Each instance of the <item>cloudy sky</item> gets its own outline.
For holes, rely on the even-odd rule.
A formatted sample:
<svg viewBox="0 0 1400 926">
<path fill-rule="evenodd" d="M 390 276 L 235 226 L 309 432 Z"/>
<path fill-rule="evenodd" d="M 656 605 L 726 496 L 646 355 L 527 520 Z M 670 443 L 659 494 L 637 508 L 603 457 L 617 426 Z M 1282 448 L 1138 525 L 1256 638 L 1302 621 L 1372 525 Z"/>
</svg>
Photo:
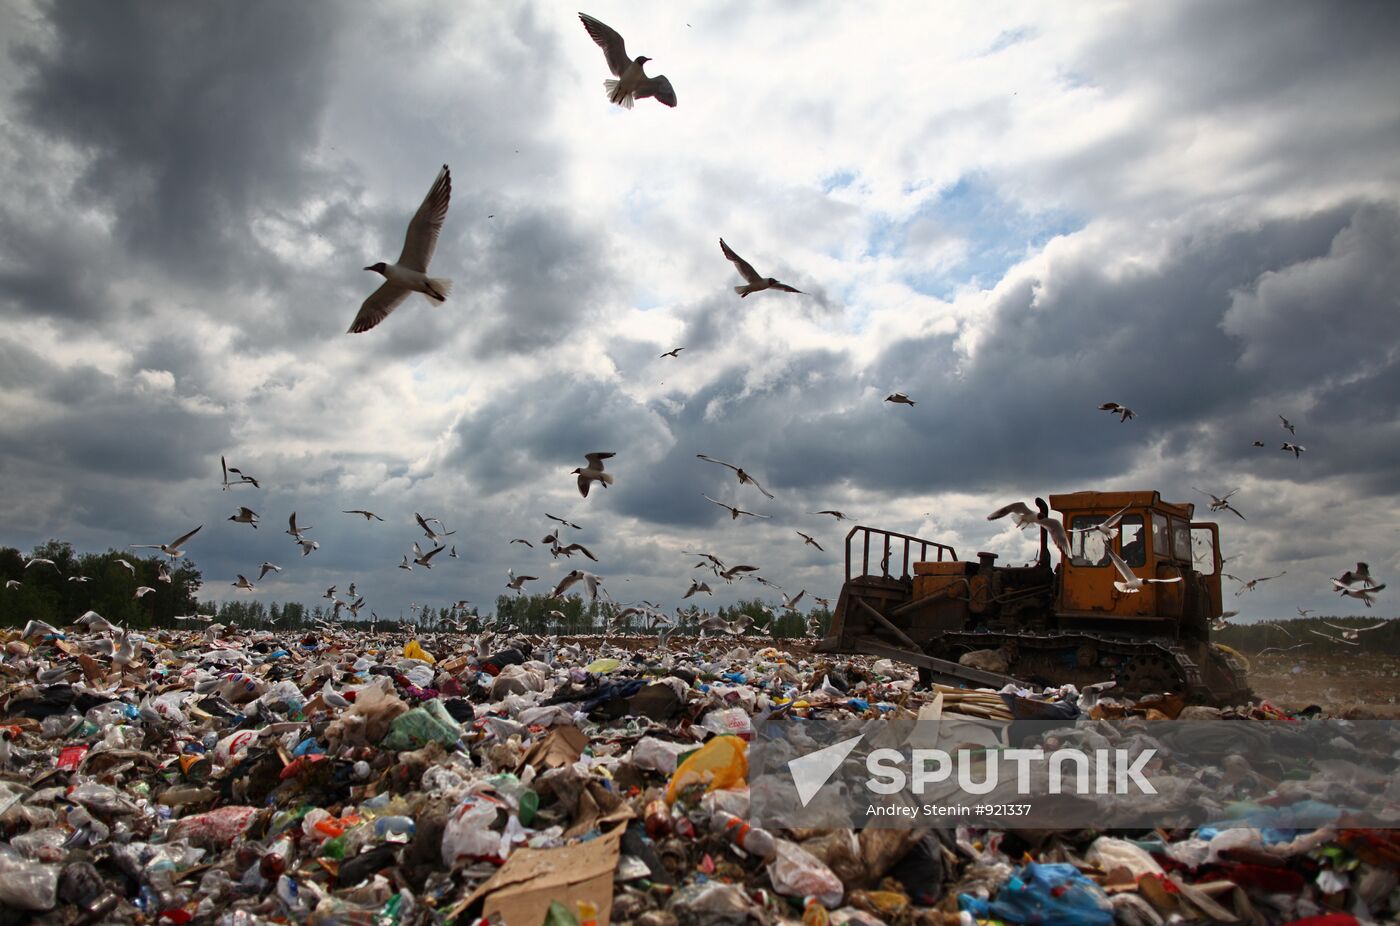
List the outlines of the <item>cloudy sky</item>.
<svg viewBox="0 0 1400 926">
<path fill-rule="evenodd" d="M 553 581 L 574 564 L 541 551 L 547 512 L 576 519 L 614 598 L 678 603 L 700 549 L 754 565 L 786 588 L 834 598 L 841 584 L 843 528 L 816 509 L 1023 562 L 1035 540 L 984 516 L 1004 502 L 1076 489 L 1158 489 L 1170 500 L 1204 502 L 1191 488 L 1240 489 L 1221 529 L 1235 575 L 1288 574 L 1234 601 L 1245 618 L 1290 614 L 1295 606 L 1365 613 L 1328 593 L 1326 579 L 1364 558 L 1383 582 L 1400 573 L 1400 8 L 1393 3 L 929 4 L 600 2 L 588 8 L 674 84 L 680 106 L 612 107 L 604 95 L 605 61 L 569 6 L 540 3 L 13 2 L 0 11 L 0 544 L 28 547 L 58 537 L 86 550 L 165 541 L 204 523 L 189 549 L 216 600 L 266 559 L 286 567 L 252 593 L 264 600 L 314 600 L 327 585 L 355 580 L 381 616 L 464 597 L 491 606 L 509 567 Z M 441 309 L 415 297 L 369 334 L 344 333 L 378 278 L 360 268 L 397 255 L 406 223 L 443 162 L 453 170 L 452 204 L 432 270 L 456 283 Z M 414 511 L 444 519 L 461 556 L 411 573 L 394 568 L 415 538 Z M 719 236 L 759 268 L 809 293 L 737 296 Z M 616 485 L 581 499 L 569 472 L 592 450 L 612 450 Z M 219 455 L 261 479 L 264 488 L 220 492 Z M 695 453 L 741 463 L 777 496 L 771 502 Z M 282 531 L 293 509 L 323 546 L 305 559 Z M 701 493 L 773 516 L 734 522 Z M 1302 458 L 1281 452 L 1280 413 L 1295 421 Z M 261 530 L 225 521 L 240 503 L 262 515 Z M 1125 425 L 1095 408 L 1109 399 L 1137 410 Z M 715 592 L 718 604 L 764 591 L 743 582 Z M 382 513 L 382 525 L 339 513 L 351 507 Z M 912 409 L 881 401 L 896 389 L 916 399 Z"/>
</svg>

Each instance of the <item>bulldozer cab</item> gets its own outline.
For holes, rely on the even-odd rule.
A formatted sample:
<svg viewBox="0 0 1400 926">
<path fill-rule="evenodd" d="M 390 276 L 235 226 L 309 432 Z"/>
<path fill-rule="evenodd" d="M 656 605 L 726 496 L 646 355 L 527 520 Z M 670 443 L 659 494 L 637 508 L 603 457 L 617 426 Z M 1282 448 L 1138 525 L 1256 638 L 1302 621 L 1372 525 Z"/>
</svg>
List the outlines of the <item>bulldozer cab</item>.
<svg viewBox="0 0 1400 926">
<path fill-rule="evenodd" d="M 1050 506 L 1061 514 L 1070 538 L 1070 556 L 1062 558 L 1057 610 L 1063 622 L 1118 620 L 1137 623 L 1180 623 L 1184 617 L 1217 616 L 1220 610 L 1218 535 L 1214 523 L 1193 523 L 1194 505 L 1163 502 L 1156 491 L 1133 492 L 1083 492 L 1050 496 Z M 1139 578 L 1183 581 L 1146 584 L 1139 592 L 1123 591 L 1114 584 L 1123 580 L 1108 553 L 1111 548 Z M 1089 528 L 1103 523 L 1120 510 L 1125 510 L 1110 537 Z M 1198 587 L 1192 574 L 1205 577 L 1206 600 L 1188 606 L 1188 599 Z"/>
</svg>

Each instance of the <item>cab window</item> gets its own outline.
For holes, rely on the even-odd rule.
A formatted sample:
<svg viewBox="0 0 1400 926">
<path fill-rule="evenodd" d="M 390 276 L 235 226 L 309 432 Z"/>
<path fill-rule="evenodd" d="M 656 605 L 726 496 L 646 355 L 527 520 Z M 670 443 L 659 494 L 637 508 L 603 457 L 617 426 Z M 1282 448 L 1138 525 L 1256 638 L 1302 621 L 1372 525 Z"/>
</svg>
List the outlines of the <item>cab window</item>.
<svg viewBox="0 0 1400 926">
<path fill-rule="evenodd" d="M 1214 535 L 1209 529 L 1195 529 L 1191 531 L 1194 569 L 1199 575 L 1208 576 L 1215 574 L 1215 546 Z"/>
<path fill-rule="evenodd" d="M 1144 539 L 1144 528 L 1142 516 L 1137 515 L 1123 516 L 1119 523 L 1119 544 L 1120 556 L 1129 566 L 1136 567 L 1144 566 L 1146 562 L 1146 553 Z"/>
<path fill-rule="evenodd" d="M 1192 558 L 1189 525 L 1184 521 L 1173 518 L 1171 522 L 1172 534 L 1172 554 L 1175 559 L 1184 562 L 1190 562 Z"/>
<path fill-rule="evenodd" d="M 1089 529 L 1105 521 L 1108 517 L 1104 515 L 1076 515 L 1072 521 L 1071 546 L 1071 562 L 1077 566 L 1100 566 L 1109 564 L 1108 552 L 1108 540 L 1101 532 Z"/>
<path fill-rule="evenodd" d="M 1169 557 L 1171 548 L 1167 517 L 1163 514 L 1154 511 L 1151 515 L 1151 546 L 1154 557 L 1161 558 Z"/>
</svg>

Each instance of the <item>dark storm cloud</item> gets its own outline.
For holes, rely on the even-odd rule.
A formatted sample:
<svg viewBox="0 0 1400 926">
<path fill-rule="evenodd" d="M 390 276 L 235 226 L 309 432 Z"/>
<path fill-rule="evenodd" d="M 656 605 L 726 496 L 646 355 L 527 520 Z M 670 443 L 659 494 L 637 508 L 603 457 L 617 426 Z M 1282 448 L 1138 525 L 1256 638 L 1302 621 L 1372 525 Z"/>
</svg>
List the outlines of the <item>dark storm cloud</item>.
<svg viewBox="0 0 1400 926">
<path fill-rule="evenodd" d="M 28 369 L 24 391 L 36 398 L 35 415 L 0 420 L 0 440 L 8 449 L 8 455 L 48 465 L 54 481 L 79 480 L 91 472 L 174 481 L 195 477 L 207 469 L 207 462 L 229 438 L 230 424 L 223 413 L 191 410 L 174 393 L 147 386 L 139 379 L 118 378 L 86 365 L 64 370 L 7 341 L 0 350 L 7 359 L 17 357 Z"/>
<path fill-rule="evenodd" d="M 343 18 L 324 5 L 289 6 L 256 0 L 187 6 L 148 2 L 113 4 L 99 2 L 53 3 L 43 7 L 52 38 L 43 45 L 14 52 L 28 68 L 28 80 L 18 96 L 29 124 L 92 155 L 81 185 L 84 194 L 112 208 L 118 234 L 135 254 L 178 276 L 213 280 L 245 275 L 262 262 L 248 225 L 251 212 L 282 208 L 296 201 L 313 172 L 301 158 L 316 144 L 326 93 L 324 74 Z"/>
<path fill-rule="evenodd" d="M 1394 299 L 1373 263 L 1394 247 L 1394 210 L 1373 206 L 1341 208 L 1243 229 L 1201 229 L 1176 237 L 1159 263 L 1126 269 L 1088 249 L 1051 257 L 1043 279 L 1028 279 L 1007 288 L 993 307 L 987 332 L 970 360 L 955 353 L 951 335 L 939 334 L 893 342 L 865 371 L 853 374 L 831 358 L 794 359 L 792 374 L 725 410 L 724 429 L 745 453 L 789 484 L 818 487 L 844 480 L 893 492 L 966 491 L 1083 485 L 1120 475 L 1157 439 L 1182 450 L 1201 427 L 1234 432 L 1243 456 L 1252 437 L 1237 423 L 1258 413 L 1257 402 L 1279 402 L 1329 382 L 1313 374 L 1262 379 L 1241 364 L 1252 338 L 1231 333 L 1222 325 L 1241 291 L 1251 291 L 1258 281 L 1316 272 L 1329 282 L 1328 296 L 1347 295 L 1348 330 L 1373 328 L 1383 344 L 1394 344 Z M 1327 342 L 1325 300 L 1306 301 L 1308 317 L 1282 329 L 1271 322 L 1261 334 L 1269 362 L 1286 371 L 1289 357 Z M 1136 409 L 1140 417 L 1123 425 L 1095 407 L 1116 400 Z M 880 393 L 864 407 L 848 410 L 839 401 L 859 394 L 864 385 Z M 878 401 L 894 388 L 909 393 L 919 404 L 912 409 Z M 1352 464 L 1313 461 L 1315 478 Z M 1261 287 L 1292 301 L 1298 287 Z M 1268 417 L 1267 441 L 1281 440 L 1276 420 Z M 702 422 L 684 422 L 677 430 L 704 433 Z M 1285 470 L 1291 459 L 1267 460 L 1269 470 Z M 691 398 L 688 411 L 708 400 L 703 392 Z"/>
<path fill-rule="evenodd" d="M 535 208 L 523 208 L 497 220 L 480 256 L 480 277 L 472 292 L 495 309 L 475 327 L 474 351 L 479 357 L 499 353 L 527 354 L 547 350 L 575 338 L 598 312 L 597 298 L 616 277 L 594 231 L 585 228 L 566 218 Z"/>
<path fill-rule="evenodd" d="M 1084 54 L 1085 65 L 1094 80 L 1113 89 L 1129 84 L 1151 84 L 1164 104 L 1175 111 L 1205 112 L 1273 105 L 1291 98 L 1308 98 L 1320 88 L 1347 86 L 1376 100 L 1392 95 L 1400 74 L 1400 64 L 1394 52 L 1400 37 L 1400 6 L 1380 0 L 1331 7 L 1302 4 L 1280 5 L 1261 0 L 1223 4 L 1199 1 L 1125 11 L 1134 24 L 1131 30 L 1116 30 Z"/>
<path fill-rule="evenodd" d="M 455 426 L 455 446 L 445 461 L 448 466 L 463 466 L 476 492 L 493 493 L 541 480 L 548 484 L 574 487 L 575 479 L 568 470 L 587 465 L 583 455 L 589 452 L 614 452 L 619 456 L 605 465 L 609 471 L 617 471 L 619 483 L 626 478 L 647 478 L 642 474 L 624 475 L 630 461 L 669 438 L 658 414 L 627 396 L 613 383 L 564 377 L 520 384 L 519 392 L 505 392 Z M 595 484 L 590 495 L 618 493 L 617 486 L 604 490 Z M 531 401 L 520 402 L 517 394 L 531 394 Z"/>
</svg>

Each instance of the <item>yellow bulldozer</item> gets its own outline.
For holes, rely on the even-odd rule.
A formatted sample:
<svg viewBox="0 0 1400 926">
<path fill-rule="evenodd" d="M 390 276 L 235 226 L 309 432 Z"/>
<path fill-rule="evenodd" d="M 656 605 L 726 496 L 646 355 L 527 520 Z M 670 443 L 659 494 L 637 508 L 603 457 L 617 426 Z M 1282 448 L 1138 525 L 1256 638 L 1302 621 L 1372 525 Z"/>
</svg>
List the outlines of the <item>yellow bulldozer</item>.
<svg viewBox="0 0 1400 926">
<path fill-rule="evenodd" d="M 1085 492 L 1035 499 L 1042 520 L 1058 511 L 1069 538 L 1069 551 L 1053 566 L 1047 532 L 1042 526 L 1038 561 L 1023 566 L 997 566 L 995 553 L 979 553 L 976 561 L 964 560 L 947 544 L 865 526 L 856 526 L 847 534 L 845 579 L 827 636 L 816 645 L 819 652 L 860 653 L 903 660 L 919 668 L 921 681 L 999 687 L 1008 683 L 1081 686 L 1113 680 L 1116 694 L 1180 693 L 1194 703 L 1233 704 L 1249 700 L 1245 666 L 1232 652 L 1210 643 L 1210 625 L 1222 615 L 1221 558 L 1217 524 L 1193 521 L 1194 505 L 1164 502 L 1157 491 Z M 1138 578 L 1169 581 L 1145 583 L 1136 591 L 1127 590 L 1114 555 Z M 1086 531 L 1121 513 L 1115 528 Z M 979 657 L 963 658 L 974 651 L 992 651 Z"/>
</svg>

